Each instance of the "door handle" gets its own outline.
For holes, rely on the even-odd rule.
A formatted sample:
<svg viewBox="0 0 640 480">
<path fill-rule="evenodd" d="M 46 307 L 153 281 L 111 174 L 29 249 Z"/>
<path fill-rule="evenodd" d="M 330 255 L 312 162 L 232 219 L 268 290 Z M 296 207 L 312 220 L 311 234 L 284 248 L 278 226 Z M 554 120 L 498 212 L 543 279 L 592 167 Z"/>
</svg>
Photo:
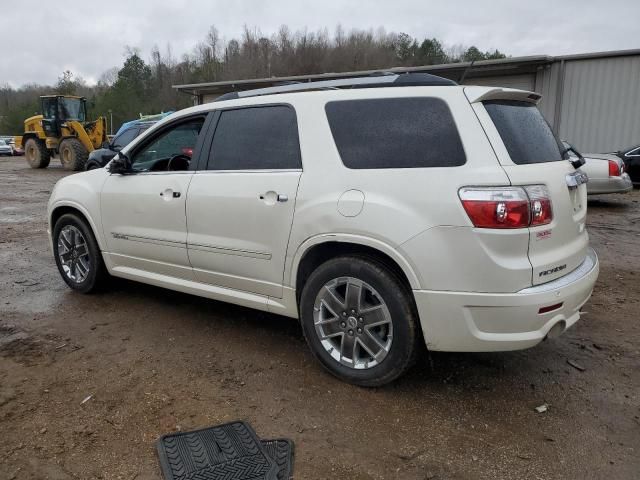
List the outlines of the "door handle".
<svg viewBox="0 0 640 480">
<path fill-rule="evenodd" d="M 273 205 L 277 202 L 283 203 L 288 201 L 288 195 L 284 194 L 279 194 L 273 191 L 269 191 L 265 193 L 260 195 L 259 194 L 259 199 L 263 201 L 268 205 Z"/>
<path fill-rule="evenodd" d="M 172 191 L 169 189 L 168 189 L 163 192 L 160 192 L 160 196 L 163 197 L 165 194 L 166 193 L 168 197 L 176 198 L 180 198 L 182 192 Z"/>
</svg>

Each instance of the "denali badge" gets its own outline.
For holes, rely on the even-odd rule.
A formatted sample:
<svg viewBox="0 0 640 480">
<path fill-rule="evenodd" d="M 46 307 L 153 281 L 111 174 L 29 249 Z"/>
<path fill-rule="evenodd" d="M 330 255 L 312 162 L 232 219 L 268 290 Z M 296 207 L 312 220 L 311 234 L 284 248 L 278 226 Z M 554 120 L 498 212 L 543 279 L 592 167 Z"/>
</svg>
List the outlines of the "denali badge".
<svg viewBox="0 0 640 480">
<path fill-rule="evenodd" d="M 539 240 L 545 239 L 550 237 L 552 233 L 552 230 L 548 230 L 541 231 L 536 233 L 536 239 Z"/>
<path fill-rule="evenodd" d="M 566 269 L 567 264 L 564 264 L 548 270 L 542 271 L 539 273 L 539 277 L 546 276 L 563 270 Z"/>
<path fill-rule="evenodd" d="M 127 240 L 128 238 L 128 236 L 123 234 L 112 232 L 112 235 L 114 239 L 122 239 Z"/>
</svg>

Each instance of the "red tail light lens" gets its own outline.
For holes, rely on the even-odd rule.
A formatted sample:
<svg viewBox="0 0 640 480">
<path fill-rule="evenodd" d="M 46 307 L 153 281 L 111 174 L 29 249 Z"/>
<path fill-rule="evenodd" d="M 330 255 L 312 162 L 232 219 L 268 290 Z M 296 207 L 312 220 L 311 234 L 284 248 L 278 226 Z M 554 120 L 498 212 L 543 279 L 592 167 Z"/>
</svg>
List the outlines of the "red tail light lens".
<svg viewBox="0 0 640 480">
<path fill-rule="evenodd" d="M 545 225 L 552 221 L 553 217 L 550 195 L 546 187 L 541 185 L 526 186 L 525 189 L 530 201 L 531 215 L 531 226 Z"/>
<path fill-rule="evenodd" d="M 480 228 L 513 229 L 547 224 L 551 222 L 553 217 L 551 200 L 547 188 L 541 185 L 522 187 L 467 187 L 460 189 L 459 196 L 466 212 L 475 227 Z"/>
<path fill-rule="evenodd" d="M 609 177 L 615 176 L 616 177 L 621 175 L 621 170 L 617 162 L 613 160 L 609 160 L 608 163 Z"/>
<path fill-rule="evenodd" d="M 460 190 L 459 195 L 466 212 L 474 225 L 479 228 L 499 228 L 503 229 L 528 227 L 530 221 L 529 214 L 529 201 L 524 189 L 517 187 L 496 187 L 494 188 L 464 188 Z"/>
</svg>

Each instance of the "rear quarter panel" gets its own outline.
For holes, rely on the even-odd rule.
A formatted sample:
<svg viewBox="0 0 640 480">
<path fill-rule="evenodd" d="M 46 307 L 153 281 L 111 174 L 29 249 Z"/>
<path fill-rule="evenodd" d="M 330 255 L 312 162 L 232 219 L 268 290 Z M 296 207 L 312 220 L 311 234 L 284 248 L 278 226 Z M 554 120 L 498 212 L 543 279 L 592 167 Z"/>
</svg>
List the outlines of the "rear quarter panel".
<svg viewBox="0 0 640 480">
<path fill-rule="evenodd" d="M 291 98 L 291 102 L 297 110 L 303 166 L 285 269 L 285 284 L 294 287 L 298 263 L 314 237 L 353 239 L 356 244 L 366 239 L 384 246 L 405 261 L 414 273 L 418 283 L 414 288 L 502 291 L 510 291 L 516 286 L 530 286 L 531 268 L 526 256 L 528 232 L 488 234 L 486 243 L 481 243 L 458 197 L 459 188 L 470 185 L 509 185 L 508 178 L 498 163 L 489 143 L 462 90 L 456 87 L 406 87 L 394 89 L 366 89 L 349 91 L 347 98 L 343 92 L 322 92 Z M 396 169 L 349 169 L 343 165 L 329 127 L 324 107 L 328 101 L 375 98 L 407 97 L 434 96 L 446 101 L 454 115 L 468 162 L 458 167 Z M 338 210 L 338 202 L 341 195 L 348 190 L 359 190 L 364 196 L 363 208 L 357 216 L 345 217 Z M 511 275 L 503 275 L 505 265 L 512 269 Z"/>
</svg>

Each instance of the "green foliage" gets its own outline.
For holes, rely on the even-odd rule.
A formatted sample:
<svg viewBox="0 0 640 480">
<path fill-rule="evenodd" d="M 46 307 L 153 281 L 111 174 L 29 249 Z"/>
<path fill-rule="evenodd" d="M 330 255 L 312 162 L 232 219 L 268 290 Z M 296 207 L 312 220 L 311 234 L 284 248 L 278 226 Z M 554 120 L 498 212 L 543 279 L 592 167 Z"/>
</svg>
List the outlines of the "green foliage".
<svg viewBox="0 0 640 480">
<path fill-rule="evenodd" d="M 435 38 L 418 39 L 406 33 L 388 33 L 383 30 L 353 30 L 346 32 L 339 26 L 331 37 L 325 28 L 312 33 L 306 30 L 293 32 L 285 25 L 268 38 L 257 29 L 245 27 L 241 38 L 222 41 L 216 28 L 212 26 L 204 40 L 196 45 L 192 53 L 183 55 L 178 61 L 173 57 L 169 45 L 163 55 L 158 47 L 152 48 L 150 62 L 145 62 L 136 49 L 129 49 L 121 67 L 106 69 L 95 86 L 89 86 L 70 71 L 64 71 L 54 86 L 29 85 L 16 89 L 6 86 L 0 88 L 0 134 L 22 134 L 24 120 L 38 111 L 40 107 L 39 95 L 52 93 L 81 95 L 87 98 L 90 118 L 105 116 L 110 123 L 112 116 L 114 133 L 123 122 L 137 118 L 141 115 L 181 109 L 192 104 L 191 98 L 174 90 L 172 85 L 192 83 L 344 71 L 385 69 L 397 66 L 432 65 L 465 61 L 506 58 L 499 50 L 483 52 L 476 47 L 447 47 Z"/>
<path fill-rule="evenodd" d="M 79 87 L 83 85 L 82 80 L 73 80 L 74 74 L 70 71 L 66 69 L 58 79 L 58 81 L 54 88 L 55 88 L 55 93 L 62 95 L 75 95 Z"/>
</svg>

